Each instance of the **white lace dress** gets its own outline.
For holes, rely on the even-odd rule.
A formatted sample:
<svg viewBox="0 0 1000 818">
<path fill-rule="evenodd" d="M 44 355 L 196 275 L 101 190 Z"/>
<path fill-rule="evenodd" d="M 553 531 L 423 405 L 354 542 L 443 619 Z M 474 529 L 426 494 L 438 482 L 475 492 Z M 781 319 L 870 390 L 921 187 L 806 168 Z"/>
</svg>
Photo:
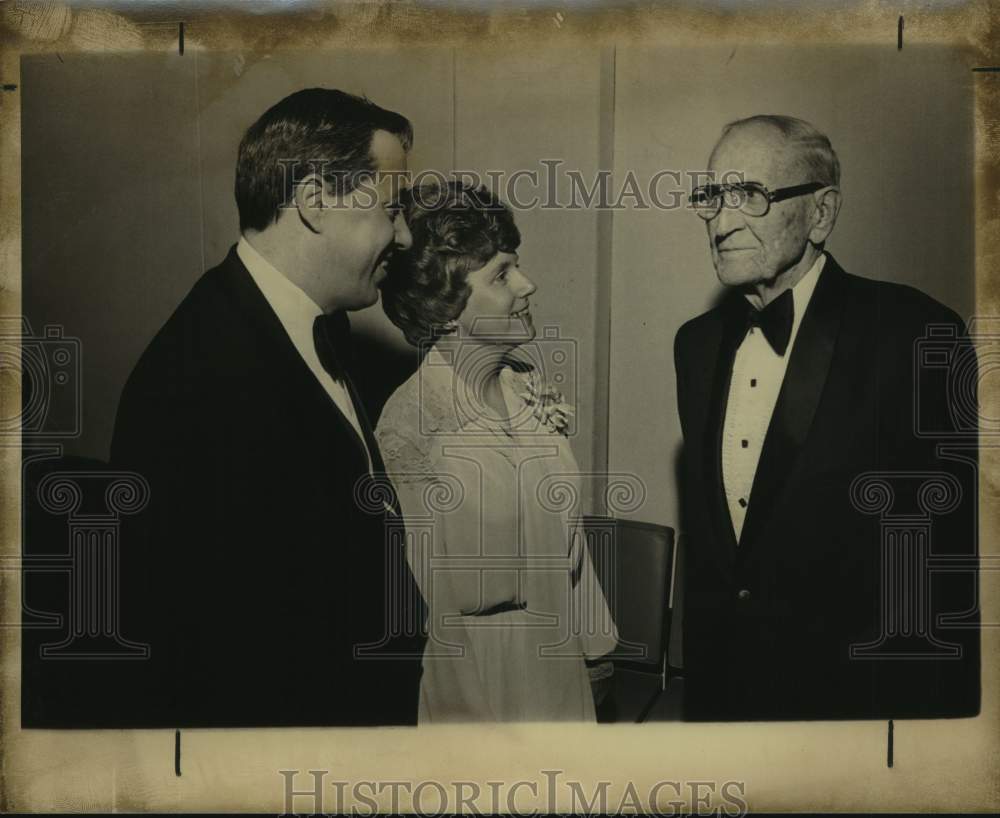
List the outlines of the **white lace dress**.
<svg viewBox="0 0 1000 818">
<path fill-rule="evenodd" d="M 395 392 L 385 406 L 375 434 L 389 475 L 399 495 L 407 530 L 407 557 L 428 606 L 428 641 L 424 653 L 419 716 L 420 723 L 453 721 L 594 721 L 594 704 L 584 657 L 595 658 L 612 650 L 617 634 L 582 538 L 574 535 L 571 520 L 579 511 L 579 469 L 565 437 L 537 421 L 522 396 L 532 375 L 504 369 L 500 384 L 512 419 L 507 429 L 470 410 L 462 385 L 440 351 L 433 347 L 415 374 Z M 514 594 L 500 606 L 476 603 L 491 576 L 502 576 Z M 480 616 L 467 613 L 487 608 Z"/>
</svg>

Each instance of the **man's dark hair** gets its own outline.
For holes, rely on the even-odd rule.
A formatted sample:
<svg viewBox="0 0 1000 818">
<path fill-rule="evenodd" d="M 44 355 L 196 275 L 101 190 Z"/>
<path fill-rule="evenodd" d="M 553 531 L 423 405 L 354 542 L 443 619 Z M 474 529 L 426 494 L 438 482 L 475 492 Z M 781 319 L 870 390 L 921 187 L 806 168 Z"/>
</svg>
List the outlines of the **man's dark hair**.
<svg viewBox="0 0 1000 818">
<path fill-rule="evenodd" d="M 383 130 L 398 136 L 405 151 L 410 149 L 413 139 L 412 125 L 403 115 L 384 109 L 366 99 L 334 89 L 312 88 L 293 93 L 271 107 L 248 129 L 239 146 L 236 173 L 235 196 L 239 212 L 240 230 L 263 230 L 277 219 L 280 208 L 290 202 L 295 186 L 311 173 L 320 172 L 335 193 L 349 193 L 365 175 L 373 173 L 375 168 L 370 149 L 374 131 Z"/>
<path fill-rule="evenodd" d="M 458 317 L 464 309 L 471 291 L 466 279 L 469 273 L 483 267 L 499 252 L 515 252 L 520 244 L 520 235 L 510 209 L 484 187 L 474 188 L 453 180 L 444 186 L 425 186 L 410 191 L 402 197 L 403 211 L 412 235 L 412 244 L 409 250 L 396 252 L 389 261 L 389 273 L 382 286 L 382 301 L 384 312 L 414 346 L 433 341 L 442 334 L 442 326 Z"/>
</svg>

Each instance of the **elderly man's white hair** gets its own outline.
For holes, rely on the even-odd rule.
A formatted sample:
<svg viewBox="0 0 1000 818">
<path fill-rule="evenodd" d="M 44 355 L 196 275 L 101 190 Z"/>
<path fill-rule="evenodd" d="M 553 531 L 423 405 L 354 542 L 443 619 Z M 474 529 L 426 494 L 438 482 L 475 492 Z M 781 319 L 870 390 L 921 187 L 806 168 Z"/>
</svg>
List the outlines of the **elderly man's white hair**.
<svg viewBox="0 0 1000 818">
<path fill-rule="evenodd" d="M 785 115 L 761 114 L 731 122 L 724 126 L 719 141 L 720 143 L 732 130 L 753 125 L 767 125 L 780 132 L 790 146 L 798 155 L 809 175 L 808 182 L 820 182 L 825 185 L 840 186 L 840 165 L 839 160 L 827 136 L 805 120 Z"/>
</svg>

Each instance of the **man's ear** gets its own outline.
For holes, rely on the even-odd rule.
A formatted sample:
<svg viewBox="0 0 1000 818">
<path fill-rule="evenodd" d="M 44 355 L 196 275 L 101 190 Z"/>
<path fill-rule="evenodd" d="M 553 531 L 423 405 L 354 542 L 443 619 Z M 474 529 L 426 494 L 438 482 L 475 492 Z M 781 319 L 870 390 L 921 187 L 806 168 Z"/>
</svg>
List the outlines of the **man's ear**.
<svg viewBox="0 0 1000 818">
<path fill-rule="evenodd" d="M 833 229 L 841 206 L 842 198 L 839 188 L 832 186 L 821 190 L 816 199 L 816 207 L 813 226 L 809 235 L 810 241 L 817 245 L 821 245 L 827 238 Z"/>
<path fill-rule="evenodd" d="M 313 173 L 304 177 L 293 189 L 293 202 L 301 221 L 313 232 L 317 233 L 322 232 L 322 221 L 321 217 L 325 202 L 325 188 L 323 179 L 319 174 Z"/>
</svg>

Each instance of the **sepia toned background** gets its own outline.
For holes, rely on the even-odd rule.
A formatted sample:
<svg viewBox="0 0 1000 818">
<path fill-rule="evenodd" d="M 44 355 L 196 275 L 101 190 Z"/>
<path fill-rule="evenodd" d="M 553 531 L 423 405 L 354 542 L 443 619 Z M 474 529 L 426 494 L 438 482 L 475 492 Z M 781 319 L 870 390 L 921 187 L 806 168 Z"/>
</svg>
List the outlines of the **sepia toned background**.
<svg viewBox="0 0 1000 818">
<path fill-rule="evenodd" d="M 18 59 L 18 52 L 49 51 L 39 62 L 70 63 L 75 49 L 143 48 L 143 38 L 129 31 L 110 46 L 104 11 L 76 12 L 66 37 L 17 42 L 0 55 L 5 83 L 20 86 L 0 96 L 2 272 L 0 294 L 7 314 L 29 314 L 36 326 L 54 320 L 85 342 L 87 452 L 100 455 L 112 427 L 109 416 L 132 360 L 202 268 L 200 220 L 217 219 L 227 236 L 213 239 L 223 251 L 235 238 L 235 210 L 227 194 L 236 135 L 271 101 L 242 82 L 278 43 L 316 49 L 317 66 L 336 65 L 368 81 L 378 69 L 343 51 L 359 42 L 435 41 L 461 45 L 465 54 L 498 49 L 481 109 L 526 92 L 502 73 L 509 66 L 547 60 L 560 48 L 599 71 L 597 156 L 618 170 L 624 145 L 653 165 L 662 147 L 683 147 L 702 164 L 720 124 L 735 116 L 791 103 L 830 134 L 844 162 L 848 198 L 830 248 L 850 271 L 871 275 L 877 255 L 887 278 L 925 275 L 927 290 L 967 315 L 958 298 L 962 248 L 975 233 L 980 313 L 997 314 L 991 264 L 997 248 L 996 178 L 1000 91 L 993 74 L 970 75 L 970 66 L 999 65 L 988 2 L 931 3 L 903 1 L 896 8 L 861 2 L 796 4 L 764 3 L 736 11 L 729 5 L 570 8 L 562 3 L 504 12 L 466 3 L 458 13 L 403 1 L 391 13 L 311 14 L 264 19 L 261 1 L 221 12 L 158 2 L 140 11 L 157 20 L 189 19 L 187 57 L 177 60 L 176 23 L 166 25 L 145 70 L 131 57 L 96 86 L 76 79 L 81 62 L 57 77 Z M 997 804 L 997 678 L 995 658 L 984 666 L 984 711 L 976 720 L 895 723 L 896 766 L 886 765 L 886 723 L 599 726 L 474 726 L 441 730 L 185 730 L 182 777 L 175 774 L 171 731 L 37 731 L 18 728 L 19 631 L 8 626 L 2 638 L 3 708 L 0 809 L 63 811 L 285 811 L 279 768 L 331 770 L 328 780 L 543 780 L 538 770 L 558 768 L 592 786 L 613 779 L 609 803 L 618 804 L 627 781 L 644 797 L 654 781 L 740 781 L 752 809 L 775 811 L 995 811 Z M 671 523 L 676 509 L 668 455 L 677 429 L 672 402 L 670 346 L 677 323 L 713 301 L 716 293 L 702 228 L 681 217 L 618 213 L 595 221 L 595 236 L 573 234 L 604 266 L 595 286 L 594 404 L 593 464 L 606 446 L 615 465 L 631 461 L 652 486 L 651 499 L 635 516 Z M 221 74 L 231 94 L 245 94 L 243 122 L 213 122 L 231 136 L 219 174 L 227 190 L 211 192 L 192 184 L 200 151 L 216 137 L 189 118 L 211 53 L 198 51 L 196 40 L 240 51 Z M 937 204 L 942 186 L 971 187 L 972 161 L 951 181 L 949 156 L 971 151 L 969 83 L 975 77 L 977 212 L 964 221 Z M 418 128 L 417 163 L 428 121 L 405 102 L 421 97 L 435 61 L 428 57 L 415 76 L 396 77 L 372 96 L 409 114 Z M 18 552 L 17 451 L 5 468 L 5 557 Z M 987 554 L 996 538 L 993 458 L 984 452 L 982 539 Z M 588 76 L 540 70 L 530 82 L 550 90 L 542 114 Z M 3 577 L 5 622 L 17 622 L 20 601 L 15 573 Z M 995 574 L 983 575 L 983 617 L 997 621 Z M 849 147 L 856 137 L 864 146 L 906 144 L 913 157 Z M 278 96 L 303 81 L 282 57 Z M 649 119 L 628 138 L 622 118 L 631 95 L 635 115 Z M 553 236 L 530 237 L 533 213 L 519 220 L 534 253 Z M 870 43 L 836 49 L 844 60 L 822 60 L 826 43 Z M 996 627 L 984 631 L 984 657 L 997 656 Z M 920 44 L 957 43 L 974 48 L 963 67 L 959 51 Z M 222 203 L 214 214 L 190 204 L 189 194 Z M 612 315 L 612 292 L 618 305 L 626 296 L 638 313 Z M 493 147 L 521 136 L 494 125 Z M 897 19 L 906 13 L 906 49 L 897 50 Z M 870 105 L 881 82 L 899 93 Z M 884 184 L 895 195 L 906 184 L 920 196 L 881 196 Z M 649 242 L 650 251 L 621 244 L 629 235 Z M 913 173 L 911 180 L 881 172 L 883 164 Z M 70 290 L 82 299 L 68 319 L 65 308 Z M 672 43 L 671 48 L 637 49 L 638 41 Z M 132 171 L 139 183 L 111 179 L 121 169 Z M 985 383 L 987 409 L 994 409 L 996 389 Z M 944 198 L 972 208 L 959 189 Z M 758 72 L 746 55 L 755 52 L 766 66 Z M 835 88 L 837 71 L 857 84 Z M 521 805 L 545 807 L 523 790 Z M 927 262 L 945 253 L 949 270 Z M 805 45 L 790 64 L 790 42 Z M 595 57 L 596 44 L 620 42 Z M 882 175 L 878 182 L 861 174 L 861 167 Z M 530 129 L 528 139 L 557 136 Z M 778 46 L 749 51 L 748 42 Z M 190 266 L 169 263 L 183 254 Z"/>
<path fill-rule="evenodd" d="M 368 49 L 269 53 L 238 52 L 138 55 L 51 54 L 26 57 L 22 63 L 23 308 L 36 333 L 53 324 L 82 343 L 82 435 L 66 444 L 67 453 L 106 459 L 120 390 L 144 347 L 204 270 L 218 263 L 238 237 L 233 187 L 236 148 L 243 131 L 271 104 L 299 88 L 324 85 L 362 94 L 411 118 L 416 135 L 410 170 L 545 173 L 541 160 L 558 160 L 556 202 L 570 201 L 569 169 L 592 186 L 599 170 L 613 170 L 612 209 L 532 208 L 515 214 L 523 236 L 522 267 L 539 287 L 532 299 L 536 324 L 576 351 L 565 389 L 578 405 L 578 428 L 572 442 L 583 470 L 593 473 L 588 510 L 603 510 L 603 473 L 636 474 L 646 487 L 646 502 L 626 515 L 678 528 L 676 461 L 680 443 L 672 359 L 673 336 L 683 322 L 710 307 L 719 294 L 703 224 L 687 210 L 641 209 L 621 189 L 630 172 L 644 189 L 656 172 L 701 170 L 723 124 L 756 113 L 786 113 L 807 119 L 829 135 L 843 165 L 844 208 L 828 247 L 848 272 L 915 285 L 967 317 L 974 311 L 972 79 L 960 50 L 924 45 L 897 52 L 877 47 L 591 47 L 531 52 L 497 48 Z M 415 354 L 376 306 L 352 318 L 364 367 L 362 385 L 374 412 L 415 366 Z M 546 196 L 542 181 L 517 185 L 518 197 Z M 670 200 L 670 182 L 658 188 L 661 201 Z"/>
</svg>

